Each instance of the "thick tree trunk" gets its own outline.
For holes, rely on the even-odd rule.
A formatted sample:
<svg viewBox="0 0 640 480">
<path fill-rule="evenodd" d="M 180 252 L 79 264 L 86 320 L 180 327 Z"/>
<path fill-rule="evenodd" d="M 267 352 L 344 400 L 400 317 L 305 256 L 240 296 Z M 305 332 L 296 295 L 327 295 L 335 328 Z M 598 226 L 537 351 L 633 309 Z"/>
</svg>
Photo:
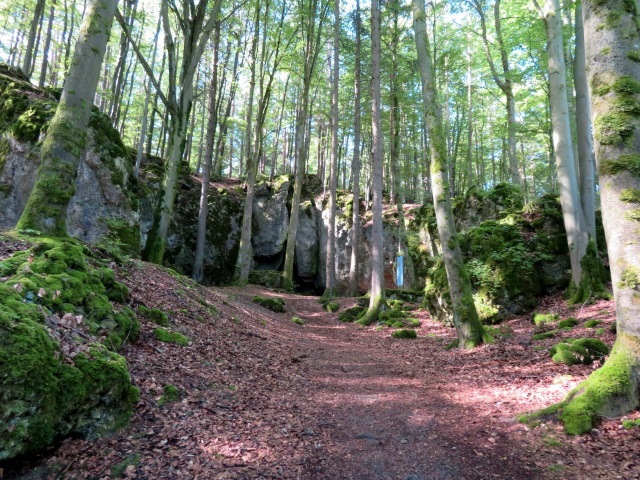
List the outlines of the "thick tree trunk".
<svg viewBox="0 0 640 480">
<path fill-rule="evenodd" d="M 615 0 L 605 3 L 593 0 L 585 0 L 583 14 L 586 44 L 586 60 L 591 91 L 591 109 L 594 117 L 596 158 L 601 180 L 601 197 L 603 218 L 611 266 L 612 283 L 616 307 L 617 339 L 605 364 L 570 393 L 566 400 L 537 414 L 557 413 L 568 433 L 579 434 L 590 431 L 599 416 L 613 417 L 627 413 L 640 406 L 640 244 L 637 240 L 640 223 L 640 117 L 636 110 L 630 111 L 625 106 L 636 103 L 640 88 L 640 57 L 637 46 L 640 35 L 638 7 L 636 2 Z"/>
<path fill-rule="evenodd" d="M 431 142 L 431 171 L 433 183 L 433 195 L 438 231 L 442 246 L 443 258 L 447 275 L 453 313 L 453 321 L 458 334 L 458 344 L 460 348 L 473 348 L 483 342 L 484 330 L 477 313 L 472 295 L 471 286 L 463 262 L 462 254 L 457 238 L 450 200 L 449 189 L 447 149 L 442 122 L 441 110 L 437 100 L 434 71 L 426 32 L 424 0 L 413 0 L 413 22 L 424 105 L 425 122 Z"/>
<path fill-rule="evenodd" d="M 74 54 L 73 60 L 58 107 L 49 127 L 41 151 L 41 163 L 37 173 L 35 184 L 17 228 L 37 230 L 50 235 L 66 236 L 66 218 L 68 203 L 73 196 L 77 167 L 86 145 L 87 130 L 104 54 L 117 4 L 117 0 L 94 0 L 88 6 Z"/>
</svg>

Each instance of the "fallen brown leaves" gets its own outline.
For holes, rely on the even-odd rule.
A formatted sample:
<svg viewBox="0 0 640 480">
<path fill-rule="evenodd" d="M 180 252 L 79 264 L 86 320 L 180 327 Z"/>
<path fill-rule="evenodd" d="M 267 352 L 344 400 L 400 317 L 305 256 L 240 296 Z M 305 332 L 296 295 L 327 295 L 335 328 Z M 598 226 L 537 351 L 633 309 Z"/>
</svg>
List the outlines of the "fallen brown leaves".
<svg viewBox="0 0 640 480">
<path fill-rule="evenodd" d="M 416 341 L 392 340 L 387 329 L 379 331 L 338 323 L 336 314 L 325 313 L 316 298 L 272 292 L 259 287 L 207 289 L 157 267 L 135 261 L 117 269 L 120 277 L 131 289 L 130 305 L 161 308 L 170 318 L 169 329 L 186 335 L 192 343 L 185 347 L 159 342 L 152 334 L 155 324 L 142 319 L 140 340 L 124 349 L 135 384 L 141 389 L 141 400 L 129 427 L 109 437 L 91 441 L 68 438 L 34 463 L 5 465 L 4 478 L 28 472 L 42 472 L 38 478 L 106 479 L 115 477 L 149 479 L 417 479 L 640 478 L 640 429 L 622 430 L 619 420 L 605 420 L 590 436 L 566 437 L 558 425 L 550 423 L 533 430 L 513 421 L 515 415 L 557 402 L 592 370 L 590 366 L 564 367 L 551 362 L 545 350 L 563 336 L 590 336 L 594 331 L 579 327 L 552 340 L 532 341 L 533 326 L 528 315 L 506 322 L 511 336 L 469 352 L 444 349 L 455 333 L 430 320 L 424 310 L 416 312 L 423 323 Z M 606 329 L 613 319 L 612 303 L 602 301 L 569 312 L 559 297 L 545 298 L 539 310 L 558 310 L 562 317 L 599 318 Z M 254 294 L 283 297 L 288 312 L 275 314 L 250 302 Z M 174 402 L 163 399 L 166 385 L 176 386 L 179 398 Z M 615 337 L 607 330 L 602 338 L 610 345 Z M 302 318 L 306 326 L 292 324 L 292 315 Z M 350 306 L 353 300 L 339 299 L 342 306 Z M 45 469 L 32 470 L 36 463 Z"/>
</svg>

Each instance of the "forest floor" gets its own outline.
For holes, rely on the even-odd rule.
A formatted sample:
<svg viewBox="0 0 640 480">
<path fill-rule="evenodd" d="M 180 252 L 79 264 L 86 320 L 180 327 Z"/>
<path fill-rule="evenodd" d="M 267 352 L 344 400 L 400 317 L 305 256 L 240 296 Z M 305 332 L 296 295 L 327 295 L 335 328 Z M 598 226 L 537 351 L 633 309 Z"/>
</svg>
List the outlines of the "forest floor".
<svg viewBox="0 0 640 480">
<path fill-rule="evenodd" d="M 594 330 L 583 328 L 584 320 L 598 318 L 607 332 L 600 337 L 610 346 L 615 338 L 608 328 L 614 317 L 612 302 L 603 301 L 569 310 L 559 296 L 543 298 L 538 311 L 557 311 L 561 317 L 576 316 L 581 324 L 553 340 L 531 341 L 534 328 L 528 314 L 503 323 L 495 343 L 470 351 L 446 350 L 456 332 L 432 321 L 423 309 L 415 312 L 422 323 L 416 340 L 392 340 L 389 329 L 378 330 L 338 322 L 337 315 L 323 310 L 316 297 L 276 292 L 260 287 L 205 288 L 163 269 L 134 260 L 117 269 L 121 280 L 130 287 L 132 308 L 141 304 L 162 309 L 169 315 L 171 330 L 183 332 L 190 340 L 188 347 L 159 342 L 153 335 L 155 323 L 142 319 L 140 338 L 121 352 L 128 360 L 134 384 L 141 388 L 141 400 L 127 429 L 96 440 L 68 438 L 42 455 L 0 466 L 0 477 L 31 479 L 75 478 L 204 479 L 356 479 L 361 480 L 494 479 L 640 479 L 640 428 L 624 430 L 619 419 L 606 419 L 589 435 L 569 438 L 556 423 L 544 423 L 533 429 L 514 421 L 515 415 L 555 403 L 593 370 L 593 366 L 566 367 L 552 363 L 546 350 L 561 337 L 594 336 Z M 274 313 L 251 302 L 254 295 L 283 298 L 287 313 Z M 174 402 L 163 393 L 165 385 L 175 385 L 180 395 Z M 338 299 L 342 307 L 352 306 L 353 299 Z M 295 314 L 306 323 L 302 326 L 290 321 Z"/>
</svg>

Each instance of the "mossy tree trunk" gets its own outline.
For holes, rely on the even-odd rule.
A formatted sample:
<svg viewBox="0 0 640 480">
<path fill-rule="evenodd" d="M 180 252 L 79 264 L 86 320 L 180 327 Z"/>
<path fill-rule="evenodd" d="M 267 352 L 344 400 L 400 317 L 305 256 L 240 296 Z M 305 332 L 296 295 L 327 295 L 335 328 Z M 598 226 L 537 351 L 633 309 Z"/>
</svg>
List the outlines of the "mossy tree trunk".
<svg viewBox="0 0 640 480">
<path fill-rule="evenodd" d="M 68 204 L 75 192 L 75 181 L 78 164 L 86 146 L 88 125 L 94 98 L 101 71 L 101 67 L 118 0 L 94 0 L 88 5 L 61 98 L 41 149 L 41 160 L 34 186 L 17 228 L 38 230 L 46 234 L 61 236 L 66 235 L 66 218 Z"/>
<path fill-rule="evenodd" d="M 372 206 L 372 231 L 371 274 L 370 301 L 366 314 L 357 322 L 367 326 L 377 320 L 380 311 L 386 309 L 386 292 L 384 280 L 384 263 L 382 212 L 383 169 L 383 160 L 380 104 L 381 99 L 380 65 L 381 19 L 380 4 L 379 0 L 372 0 L 371 5 L 371 46 L 372 85 L 371 83 L 372 105 L 372 164 L 371 168 L 373 201 Z"/>
<path fill-rule="evenodd" d="M 572 283 L 569 291 L 571 304 L 585 302 L 589 297 L 603 292 L 602 269 L 597 267 L 599 260 L 595 248 L 588 249 L 590 239 L 580 199 L 576 168 L 575 167 L 567 91 L 566 70 L 559 4 L 559 0 L 546 0 L 542 7 L 534 0 L 544 23 L 547 39 L 547 51 L 549 74 L 551 113 L 551 120 L 553 132 L 553 143 L 564 225 L 566 230 L 571 265 Z"/>
<path fill-rule="evenodd" d="M 558 411 L 568 433 L 579 434 L 590 430 L 597 416 L 614 416 L 626 413 L 640 406 L 640 244 L 638 240 L 640 233 L 640 114 L 636 106 L 629 110 L 628 105 L 637 105 L 640 94 L 640 52 L 637 46 L 640 38 L 638 2 L 585 0 L 583 4 L 587 69 L 591 90 L 591 109 L 594 117 L 596 158 L 601 180 L 601 196 L 603 219 L 608 246 L 615 303 L 618 335 L 610 356 L 602 368 L 596 371 L 561 403 L 549 409 Z"/>
<path fill-rule="evenodd" d="M 354 110 L 354 149 L 352 165 L 353 175 L 353 199 L 352 220 L 351 243 L 349 285 L 348 294 L 352 296 L 356 295 L 358 291 L 358 248 L 360 232 L 360 172 L 361 168 L 360 155 L 361 131 L 361 70 L 360 66 L 361 56 L 361 20 L 359 0 L 356 0 L 355 25 L 356 35 L 355 53 Z"/>
<path fill-rule="evenodd" d="M 441 108 L 437 101 L 435 78 L 426 27 L 426 16 L 424 8 L 424 0 L 413 0 L 413 23 L 419 68 L 422 84 L 422 91 L 426 129 L 431 140 L 431 166 L 432 188 L 438 231 L 442 246 L 442 251 L 450 292 L 453 314 L 453 320 L 458 336 L 458 344 L 460 348 L 472 348 L 482 343 L 485 334 L 474 304 L 470 282 L 464 266 L 461 250 L 458 242 L 450 200 L 447 149 L 442 120 Z"/>
</svg>

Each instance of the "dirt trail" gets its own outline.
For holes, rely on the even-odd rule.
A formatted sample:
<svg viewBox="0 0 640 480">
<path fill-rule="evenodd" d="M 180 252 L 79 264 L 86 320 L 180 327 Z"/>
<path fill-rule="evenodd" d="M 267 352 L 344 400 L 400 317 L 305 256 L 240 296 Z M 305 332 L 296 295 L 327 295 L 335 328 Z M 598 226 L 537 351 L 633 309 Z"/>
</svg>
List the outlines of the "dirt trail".
<svg viewBox="0 0 640 480">
<path fill-rule="evenodd" d="M 426 374 L 414 360 L 416 342 L 390 339 L 388 329 L 383 335 L 351 325 L 342 324 L 336 321 L 337 314 L 331 315 L 323 311 L 316 298 L 289 296 L 286 300 L 289 310 L 307 323 L 297 339 L 304 370 L 311 387 L 305 403 L 308 414 L 320 420 L 319 431 L 314 433 L 318 438 L 319 462 L 306 478 L 391 480 L 464 479 L 498 478 L 507 479 L 538 478 L 533 472 L 522 467 L 527 463 L 512 449 L 507 437 L 487 436 L 486 424 L 472 425 L 468 421 L 474 416 L 474 411 L 447 398 L 448 379 L 444 371 L 440 375 Z M 487 443 L 487 437 L 497 444 L 492 454 L 484 454 L 478 445 Z"/>
</svg>

